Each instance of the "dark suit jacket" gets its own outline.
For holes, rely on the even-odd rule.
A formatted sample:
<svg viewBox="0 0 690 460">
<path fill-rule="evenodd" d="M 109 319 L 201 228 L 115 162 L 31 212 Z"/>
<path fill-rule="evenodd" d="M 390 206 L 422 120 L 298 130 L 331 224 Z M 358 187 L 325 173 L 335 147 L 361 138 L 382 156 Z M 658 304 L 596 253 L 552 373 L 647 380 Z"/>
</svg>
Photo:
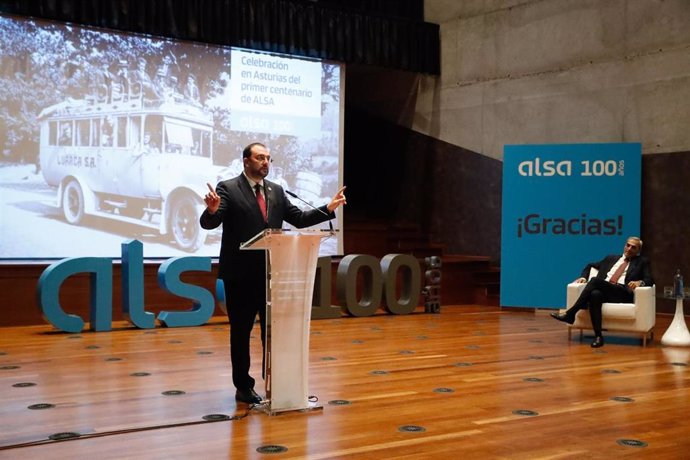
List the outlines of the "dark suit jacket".
<svg viewBox="0 0 690 460">
<path fill-rule="evenodd" d="M 289 202 L 281 186 L 264 179 L 264 186 L 268 215 L 268 223 L 264 222 L 256 197 L 245 176 L 241 174 L 240 176 L 220 182 L 216 187 L 216 192 L 221 198 L 220 207 L 214 215 L 205 210 L 200 218 L 200 226 L 205 229 L 213 229 L 222 224 L 223 228 L 219 264 L 219 278 L 240 281 L 265 274 L 265 250 L 240 250 L 239 246 L 266 228 L 281 229 L 285 221 L 298 228 L 309 227 L 333 218 L 335 214 L 329 212 L 326 206 L 319 207 L 323 212 L 315 210 L 303 211 Z"/>
<path fill-rule="evenodd" d="M 642 256 L 637 256 L 630 260 L 625 279 L 625 285 L 631 281 L 643 281 L 645 286 L 652 286 L 654 282 L 652 277 L 650 263 L 648 259 Z M 618 261 L 621 255 L 609 255 L 600 261 L 588 264 L 582 272 L 581 276 L 586 279 L 589 279 L 589 274 L 590 268 L 596 268 L 598 271 L 597 278 L 605 279 L 612 266 Z"/>
</svg>

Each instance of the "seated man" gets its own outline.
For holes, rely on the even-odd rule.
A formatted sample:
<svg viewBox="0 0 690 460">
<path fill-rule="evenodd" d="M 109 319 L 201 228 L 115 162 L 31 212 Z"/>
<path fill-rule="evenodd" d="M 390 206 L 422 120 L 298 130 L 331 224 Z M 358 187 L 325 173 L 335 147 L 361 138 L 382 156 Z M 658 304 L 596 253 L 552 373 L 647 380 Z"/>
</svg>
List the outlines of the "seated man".
<svg viewBox="0 0 690 460">
<path fill-rule="evenodd" d="M 634 299 L 633 291 L 638 287 L 653 284 L 650 263 L 647 259 L 639 255 L 643 242 L 637 237 L 629 237 L 624 248 L 623 255 L 609 255 L 600 261 L 588 264 L 584 269 L 580 277 L 574 282 L 587 284 L 581 294 L 572 307 L 562 314 L 551 313 L 552 318 L 571 324 L 575 321 L 575 316 L 580 309 L 589 309 L 595 339 L 591 345 L 594 349 L 603 346 L 604 342 L 602 334 L 602 304 L 606 302 L 619 303 L 631 303 Z M 599 270 L 597 276 L 587 281 L 591 267 Z"/>
<path fill-rule="evenodd" d="M 159 148 L 158 150 L 157 144 L 152 138 L 151 132 L 145 132 L 142 146 L 141 150 L 145 153 L 159 153 Z"/>
<path fill-rule="evenodd" d="M 72 146 L 72 137 L 71 124 L 64 123 L 61 127 L 61 131 L 60 136 L 58 141 L 58 145 L 63 146 Z M 70 123 L 72 122 L 67 122 Z"/>
</svg>

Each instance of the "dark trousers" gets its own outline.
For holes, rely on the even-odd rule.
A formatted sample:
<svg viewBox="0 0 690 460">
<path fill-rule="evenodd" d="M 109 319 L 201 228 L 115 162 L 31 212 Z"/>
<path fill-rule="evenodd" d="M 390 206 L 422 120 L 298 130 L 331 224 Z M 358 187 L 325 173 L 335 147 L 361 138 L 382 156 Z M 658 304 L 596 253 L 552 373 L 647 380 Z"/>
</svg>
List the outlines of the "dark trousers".
<svg viewBox="0 0 690 460">
<path fill-rule="evenodd" d="M 588 309 L 591 317 L 592 325 L 595 335 L 602 336 L 602 304 L 606 302 L 619 303 L 628 303 L 633 301 L 634 297 L 633 291 L 620 284 L 612 284 L 603 279 L 594 277 L 587 284 L 577 300 L 567 313 L 573 319 L 578 311 L 582 309 Z"/>
<path fill-rule="evenodd" d="M 258 313 L 260 321 L 262 348 L 264 347 L 266 321 L 265 314 L 265 279 L 263 275 L 239 282 L 236 280 L 224 279 L 226 302 L 230 326 L 230 349 L 232 369 L 232 378 L 234 386 L 242 391 L 254 387 L 256 380 L 249 375 L 250 365 L 250 336 Z"/>
</svg>

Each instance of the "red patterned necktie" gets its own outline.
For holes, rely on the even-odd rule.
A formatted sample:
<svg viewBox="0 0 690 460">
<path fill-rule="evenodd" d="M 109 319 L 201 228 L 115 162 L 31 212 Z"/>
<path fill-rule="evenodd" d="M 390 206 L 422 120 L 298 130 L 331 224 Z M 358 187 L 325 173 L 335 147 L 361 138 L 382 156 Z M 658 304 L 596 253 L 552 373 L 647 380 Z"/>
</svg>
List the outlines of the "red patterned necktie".
<svg viewBox="0 0 690 460">
<path fill-rule="evenodd" d="M 628 259 L 625 259 L 624 261 L 617 269 L 613 274 L 609 281 L 609 282 L 613 284 L 617 284 L 619 279 L 625 270 L 629 263 Z"/>
<path fill-rule="evenodd" d="M 264 221 L 265 222 L 267 222 L 267 212 L 266 203 L 264 198 L 261 192 L 261 186 L 258 184 L 255 185 L 256 196 L 257 202 L 261 211 Z"/>
</svg>

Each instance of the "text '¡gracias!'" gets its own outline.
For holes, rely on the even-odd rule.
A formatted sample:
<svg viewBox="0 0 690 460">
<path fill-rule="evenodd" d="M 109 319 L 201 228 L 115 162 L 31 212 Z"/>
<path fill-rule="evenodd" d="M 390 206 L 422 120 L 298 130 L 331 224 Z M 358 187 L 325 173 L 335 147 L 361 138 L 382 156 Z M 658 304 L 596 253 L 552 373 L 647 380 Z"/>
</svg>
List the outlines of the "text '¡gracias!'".
<svg viewBox="0 0 690 460">
<path fill-rule="evenodd" d="M 614 218 L 601 219 L 597 218 L 589 217 L 585 214 L 574 218 L 546 217 L 539 214 L 531 214 L 517 219 L 517 235 L 519 239 L 526 235 L 621 235 L 623 227 L 623 216 L 619 215 Z"/>
</svg>

